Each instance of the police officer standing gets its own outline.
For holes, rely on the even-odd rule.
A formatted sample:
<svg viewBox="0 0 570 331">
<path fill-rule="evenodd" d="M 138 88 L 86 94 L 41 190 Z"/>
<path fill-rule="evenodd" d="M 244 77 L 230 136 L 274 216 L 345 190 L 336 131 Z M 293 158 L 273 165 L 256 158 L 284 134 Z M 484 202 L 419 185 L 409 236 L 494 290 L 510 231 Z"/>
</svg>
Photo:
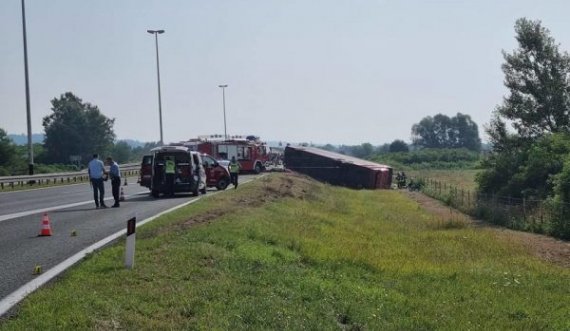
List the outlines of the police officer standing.
<svg viewBox="0 0 570 331">
<path fill-rule="evenodd" d="M 98 159 L 98 154 L 93 154 L 93 159 L 89 162 L 88 167 L 88 171 L 93 191 L 94 200 L 97 208 L 107 208 L 104 202 L 104 176 L 106 172 L 102 161 Z"/>
<path fill-rule="evenodd" d="M 231 160 L 228 166 L 228 171 L 229 169 L 231 181 L 234 186 L 234 189 L 237 189 L 238 183 L 238 176 L 240 168 L 240 165 L 236 160 L 235 156 L 232 156 Z"/>
<path fill-rule="evenodd" d="M 115 208 L 120 207 L 119 191 L 121 183 L 120 170 L 119 166 L 110 156 L 106 158 L 106 163 L 110 166 L 109 175 L 111 180 L 112 192 L 115 202 L 113 206 L 111 207 Z"/>
</svg>

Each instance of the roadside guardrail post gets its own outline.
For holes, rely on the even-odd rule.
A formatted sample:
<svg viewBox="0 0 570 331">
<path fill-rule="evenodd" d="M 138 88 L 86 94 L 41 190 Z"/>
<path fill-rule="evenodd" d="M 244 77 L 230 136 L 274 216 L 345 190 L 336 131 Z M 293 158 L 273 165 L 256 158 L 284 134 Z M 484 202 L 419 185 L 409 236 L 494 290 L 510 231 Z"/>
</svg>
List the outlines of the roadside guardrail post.
<svg viewBox="0 0 570 331">
<path fill-rule="evenodd" d="M 136 234 L 135 232 L 136 228 L 136 216 L 128 220 L 127 223 L 126 243 L 125 264 L 126 268 L 132 269 L 134 265 L 135 246 Z"/>
</svg>

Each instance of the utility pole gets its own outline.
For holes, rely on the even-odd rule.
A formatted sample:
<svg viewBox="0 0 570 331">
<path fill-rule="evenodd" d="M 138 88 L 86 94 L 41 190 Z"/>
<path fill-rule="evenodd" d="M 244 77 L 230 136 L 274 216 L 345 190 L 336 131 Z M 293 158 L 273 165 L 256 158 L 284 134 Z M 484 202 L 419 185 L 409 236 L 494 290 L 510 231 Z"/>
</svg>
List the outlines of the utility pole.
<svg viewBox="0 0 570 331">
<path fill-rule="evenodd" d="M 218 85 L 218 87 L 222 88 L 223 100 L 223 106 L 224 124 L 224 138 L 227 142 L 228 138 L 227 136 L 226 121 L 226 116 L 225 97 L 225 88 L 229 86 L 226 84 L 222 85 Z"/>
<path fill-rule="evenodd" d="M 146 31 L 150 34 L 154 34 L 155 38 L 156 53 L 157 71 L 158 93 L 159 116 L 160 134 L 160 145 L 163 145 L 164 142 L 163 137 L 162 110 L 161 107 L 161 99 L 160 76 L 159 59 L 158 42 L 158 34 L 161 34 L 165 32 L 164 30 L 148 30 Z"/>
<path fill-rule="evenodd" d="M 28 167 L 29 175 L 34 175 L 34 157 L 32 139 L 31 114 L 29 84 L 28 58 L 27 53 L 27 37 L 26 30 L 25 7 L 25 1 L 21 0 L 22 12 L 23 39 L 24 53 L 25 79 L 26 108 L 27 120 L 27 131 L 28 153 Z"/>
</svg>

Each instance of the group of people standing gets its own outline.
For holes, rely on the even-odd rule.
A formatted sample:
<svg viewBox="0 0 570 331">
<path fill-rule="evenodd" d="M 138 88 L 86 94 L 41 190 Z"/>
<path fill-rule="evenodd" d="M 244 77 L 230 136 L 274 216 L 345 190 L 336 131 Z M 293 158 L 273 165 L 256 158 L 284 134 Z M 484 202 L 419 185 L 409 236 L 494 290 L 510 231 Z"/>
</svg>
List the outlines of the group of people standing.
<svg viewBox="0 0 570 331">
<path fill-rule="evenodd" d="M 92 159 L 88 165 L 88 172 L 93 190 L 93 194 L 96 208 L 108 208 L 104 201 L 104 196 L 105 192 L 104 185 L 104 181 L 111 179 L 112 192 L 115 203 L 110 207 L 116 208 L 120 207 L 119 189 L 121 184 L 121 178 L 119 165 L 110 157 L 106 157 L 106 164 L 110 167 L 109 172 L 105 170 L 104 163 L 99 158 L 98 154 L 94 154 Z"/>
</svg>

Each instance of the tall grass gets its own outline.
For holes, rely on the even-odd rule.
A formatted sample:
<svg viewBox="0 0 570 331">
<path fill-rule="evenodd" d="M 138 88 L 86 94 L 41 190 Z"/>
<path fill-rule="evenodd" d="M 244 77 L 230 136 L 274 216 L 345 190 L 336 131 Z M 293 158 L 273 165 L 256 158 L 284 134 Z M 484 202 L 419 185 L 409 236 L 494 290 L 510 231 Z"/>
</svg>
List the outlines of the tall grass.
<svg viewBox="0 0 570 331">
<path fill-rule="evenodd" d="M 164 330 L 173 329 L 229 330 L 299 330 L 303 329 L 324 330 L 344 329 L 357 330 L 560 329 L 569 329 L 568 308 L 570 304 L 569 271 L 537 260 L 518 244 L 505 240 L 496 232 L 464 226 L 448 226 L 396 191 L 360 191 L 331 187 L 286 174 L 281 174 L 214 196 L 164 217 L 140 229 L 135 269 L 127 270 L 122 267 L 123 242 L 95 254 L 51 286 L 39 291 L 24 302 L 17 317 L 0 325 L 1 330 L 110 329 Z M 288 198 L 277 199 L 277 193 Z"/>
</svg>

